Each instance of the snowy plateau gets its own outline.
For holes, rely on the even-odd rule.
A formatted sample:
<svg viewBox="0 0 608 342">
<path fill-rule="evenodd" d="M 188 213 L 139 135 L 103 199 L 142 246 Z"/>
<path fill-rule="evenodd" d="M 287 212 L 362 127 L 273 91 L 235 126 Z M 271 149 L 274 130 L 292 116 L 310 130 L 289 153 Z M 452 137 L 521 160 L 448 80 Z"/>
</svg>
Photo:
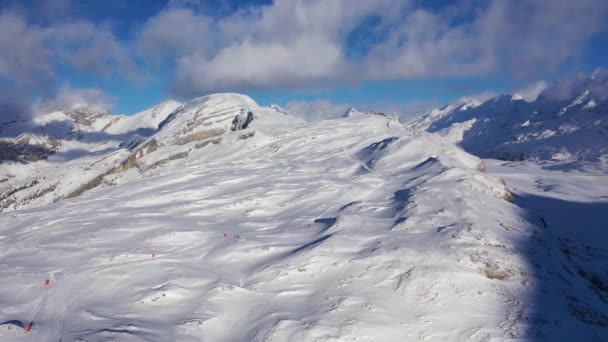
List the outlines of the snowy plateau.
<svg viewBox="0 0 608 342">
<path fill-rule="evenodd" d="M 215 94 L 180 103 L 169 101 L 132 116 L 116 116 L 85 108 L 53 112 L 31 118 L 17 118 L 0 124 L 0 341 L 608 341 L 608 99 L 594 94 L 595 86 L 607 83 L 605 75 L 595 75 L 568 94 L 553 95 L 551 87 L 530 103 L 515 95 L 502 95 L 482 103 L 456 103 L 404 123 L 394 116 L 350 110 L 343 118 L 309 123 L 274 106 L 264 107 L 242 94 Z"/>
</svg>

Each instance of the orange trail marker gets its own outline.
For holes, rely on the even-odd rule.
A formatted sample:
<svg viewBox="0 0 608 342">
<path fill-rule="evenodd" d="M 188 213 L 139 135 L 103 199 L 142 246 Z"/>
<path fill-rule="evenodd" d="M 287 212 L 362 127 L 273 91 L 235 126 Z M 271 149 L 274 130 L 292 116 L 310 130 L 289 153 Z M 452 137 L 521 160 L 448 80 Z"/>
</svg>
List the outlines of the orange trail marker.
<svg viewBox="0 0 608 342">
<path fill-rule="evenodd" d="M 45 287 L 46 286 L 50 285 L 50 280 L 48 279 L 46 279 L 44 283 Z"/>
<path fill-rule="evenodd" d="M 30 325 L 29 323 L 25 329 L 27 332 L 31 332 L 32 328 L 32 323 L 30 323 Z"/>
</svg>

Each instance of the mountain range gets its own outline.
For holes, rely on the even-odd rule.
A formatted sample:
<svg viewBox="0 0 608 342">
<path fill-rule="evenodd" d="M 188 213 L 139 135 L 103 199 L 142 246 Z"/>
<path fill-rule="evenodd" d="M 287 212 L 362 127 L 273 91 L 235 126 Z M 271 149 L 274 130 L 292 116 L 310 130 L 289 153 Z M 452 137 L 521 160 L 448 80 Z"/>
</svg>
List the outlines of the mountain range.
<svg viewBox="0 0 608 342">
<path fill-rule="evenodd" d="M 596 73 L 572 83 L 553 85 L 529 102 L 517 94 L 501 95 L 481 103 L 472 101 L 455 103 L 403 123 L 395 116 L 349 109 L 342 118 L 309 123 L 274 106 L 260 106 L 245 94 L 214 94 L 179 103 L 170 100 L 132 116 L 118 116 L 83 107 L 3 122 L 0 127 L 0 290 L 0 335 L 3 339 L 52 341 L 63 340 L 90 341 L 330 341 L 345 340 L 378 341 L 603 340 L 608 334 L 608 253 L 604 220 L 608 207 L 608 98 L 603 93 L 608 81 L 606 73 Z"/>
<path fill-rule="evenodd" d="M 506 160 L 551 160 L 556 161 L 571 160 L 608 162 L 608 72 L 600 70 L 590 75 L 555 83 L 540 93 L 536 99 L 527 102 L 520 94 L 504 94 L 490 99 L 482 103 L 472 100 L 461 101 L 435 110 L 411 122 L 417 129 L 440 133 L 457 143 L 470 153 L 486 158 L 494 158 Z"/>
</svg>

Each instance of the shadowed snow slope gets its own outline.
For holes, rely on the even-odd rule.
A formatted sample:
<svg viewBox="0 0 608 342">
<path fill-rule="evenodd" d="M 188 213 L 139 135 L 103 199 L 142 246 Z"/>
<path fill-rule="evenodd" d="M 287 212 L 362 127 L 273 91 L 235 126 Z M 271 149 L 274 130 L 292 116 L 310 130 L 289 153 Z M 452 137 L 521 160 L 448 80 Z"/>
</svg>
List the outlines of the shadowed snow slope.
<svg viewBox="0 0 608 342">
<path fill-rule="evenodd" d="M 514 200 L 525 212 L 526 219 L 537 228 L 532 238 L 521 243 L 531 266 L 529 270 L 535 289 L 522 304 L 535 312 L 537 326 L 530 329 L 530 339 L 536 341 L 603 341 L 608 337 L 608 227 L 608 176 L 605 170 L 593 168 L 594 164 L 576 164 L 585 167 L 577 169 L 571 164 L 561 163 L 540 165 L 529 162 L 503 162 L 486 160 L 488 173 L 505 179 L 514 194 Z"/>
<path fill-rule="evenodd" d="M 544 314 L 528 303 L 538 292 L 528 241 L 538 236 L 540 227 L 528 219 L 528 211 L 509 202 L 514 199 L 502 182 L 483 173 L 484 163 L 438 135 L 423 132 L 414 134 L 393 119 L 377 115 L 361 115 L 309 124 L 269 107 L 261 107 L 246 96 L 220 93 L 187 102 L 168 116 L 159 132 L 132 149 L 119 149 L 122 158 L 102 156 L 112 172 L 104 172 L 73 196 L 49 205 L 0 214 L 0 340 L 23 341 L 411 341 L 481 341 L 529 338 L 570 328 L 571 324 L 546 325 Z M 602 314 L 585 309 L 585 299 L 573 294 L 570 303 L 577 309 L 559 317 L 565 322 L 587 321 L 577 326 L 580 338 L 601 337 Z M 563 295 L 548 283 L 545 300 L 559 299 Z M 588 323 L 595 313 L 600 324 Z"/>
<path fill-rule="evenodd" d="M 602 71 L 585 78 L 557 83 L 547 89 L 533 102 L 528 102 L 518 95 L 500 95 L 481 104 L 473 102 L 453 104 L 432 112 L 422 118 L 410 121 L 419 129 L 439 133 L 460 144 L 465 150 L 478 156 L 510 160 L 536 159 L 541 160 L 580 160 L 589 161 L 608 160 L 608 72 Z"/>
</svg>

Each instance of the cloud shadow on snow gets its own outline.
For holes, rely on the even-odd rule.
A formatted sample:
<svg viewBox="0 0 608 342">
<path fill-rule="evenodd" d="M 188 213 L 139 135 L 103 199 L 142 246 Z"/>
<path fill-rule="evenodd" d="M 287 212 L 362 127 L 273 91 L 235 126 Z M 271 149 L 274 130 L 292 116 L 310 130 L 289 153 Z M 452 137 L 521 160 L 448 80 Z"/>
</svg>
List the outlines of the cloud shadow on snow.
<svg viewBox="0 0 608 342">
<path fill-rule="evenodd" d="M 527 194 L 514 196 L 515 203 L 526 211 L 526 220 L 535 227 L 535 232 L 531 238 L 522 239 L 519 249 L 529 263 L 531 287 L 530 297 L 523 304 L 525 309 L 518 319 L 528 326 L 529 341 L 605 341 L 608 336 L 608 202 L 579 203 L 548 197 Z"/>
</svg>

